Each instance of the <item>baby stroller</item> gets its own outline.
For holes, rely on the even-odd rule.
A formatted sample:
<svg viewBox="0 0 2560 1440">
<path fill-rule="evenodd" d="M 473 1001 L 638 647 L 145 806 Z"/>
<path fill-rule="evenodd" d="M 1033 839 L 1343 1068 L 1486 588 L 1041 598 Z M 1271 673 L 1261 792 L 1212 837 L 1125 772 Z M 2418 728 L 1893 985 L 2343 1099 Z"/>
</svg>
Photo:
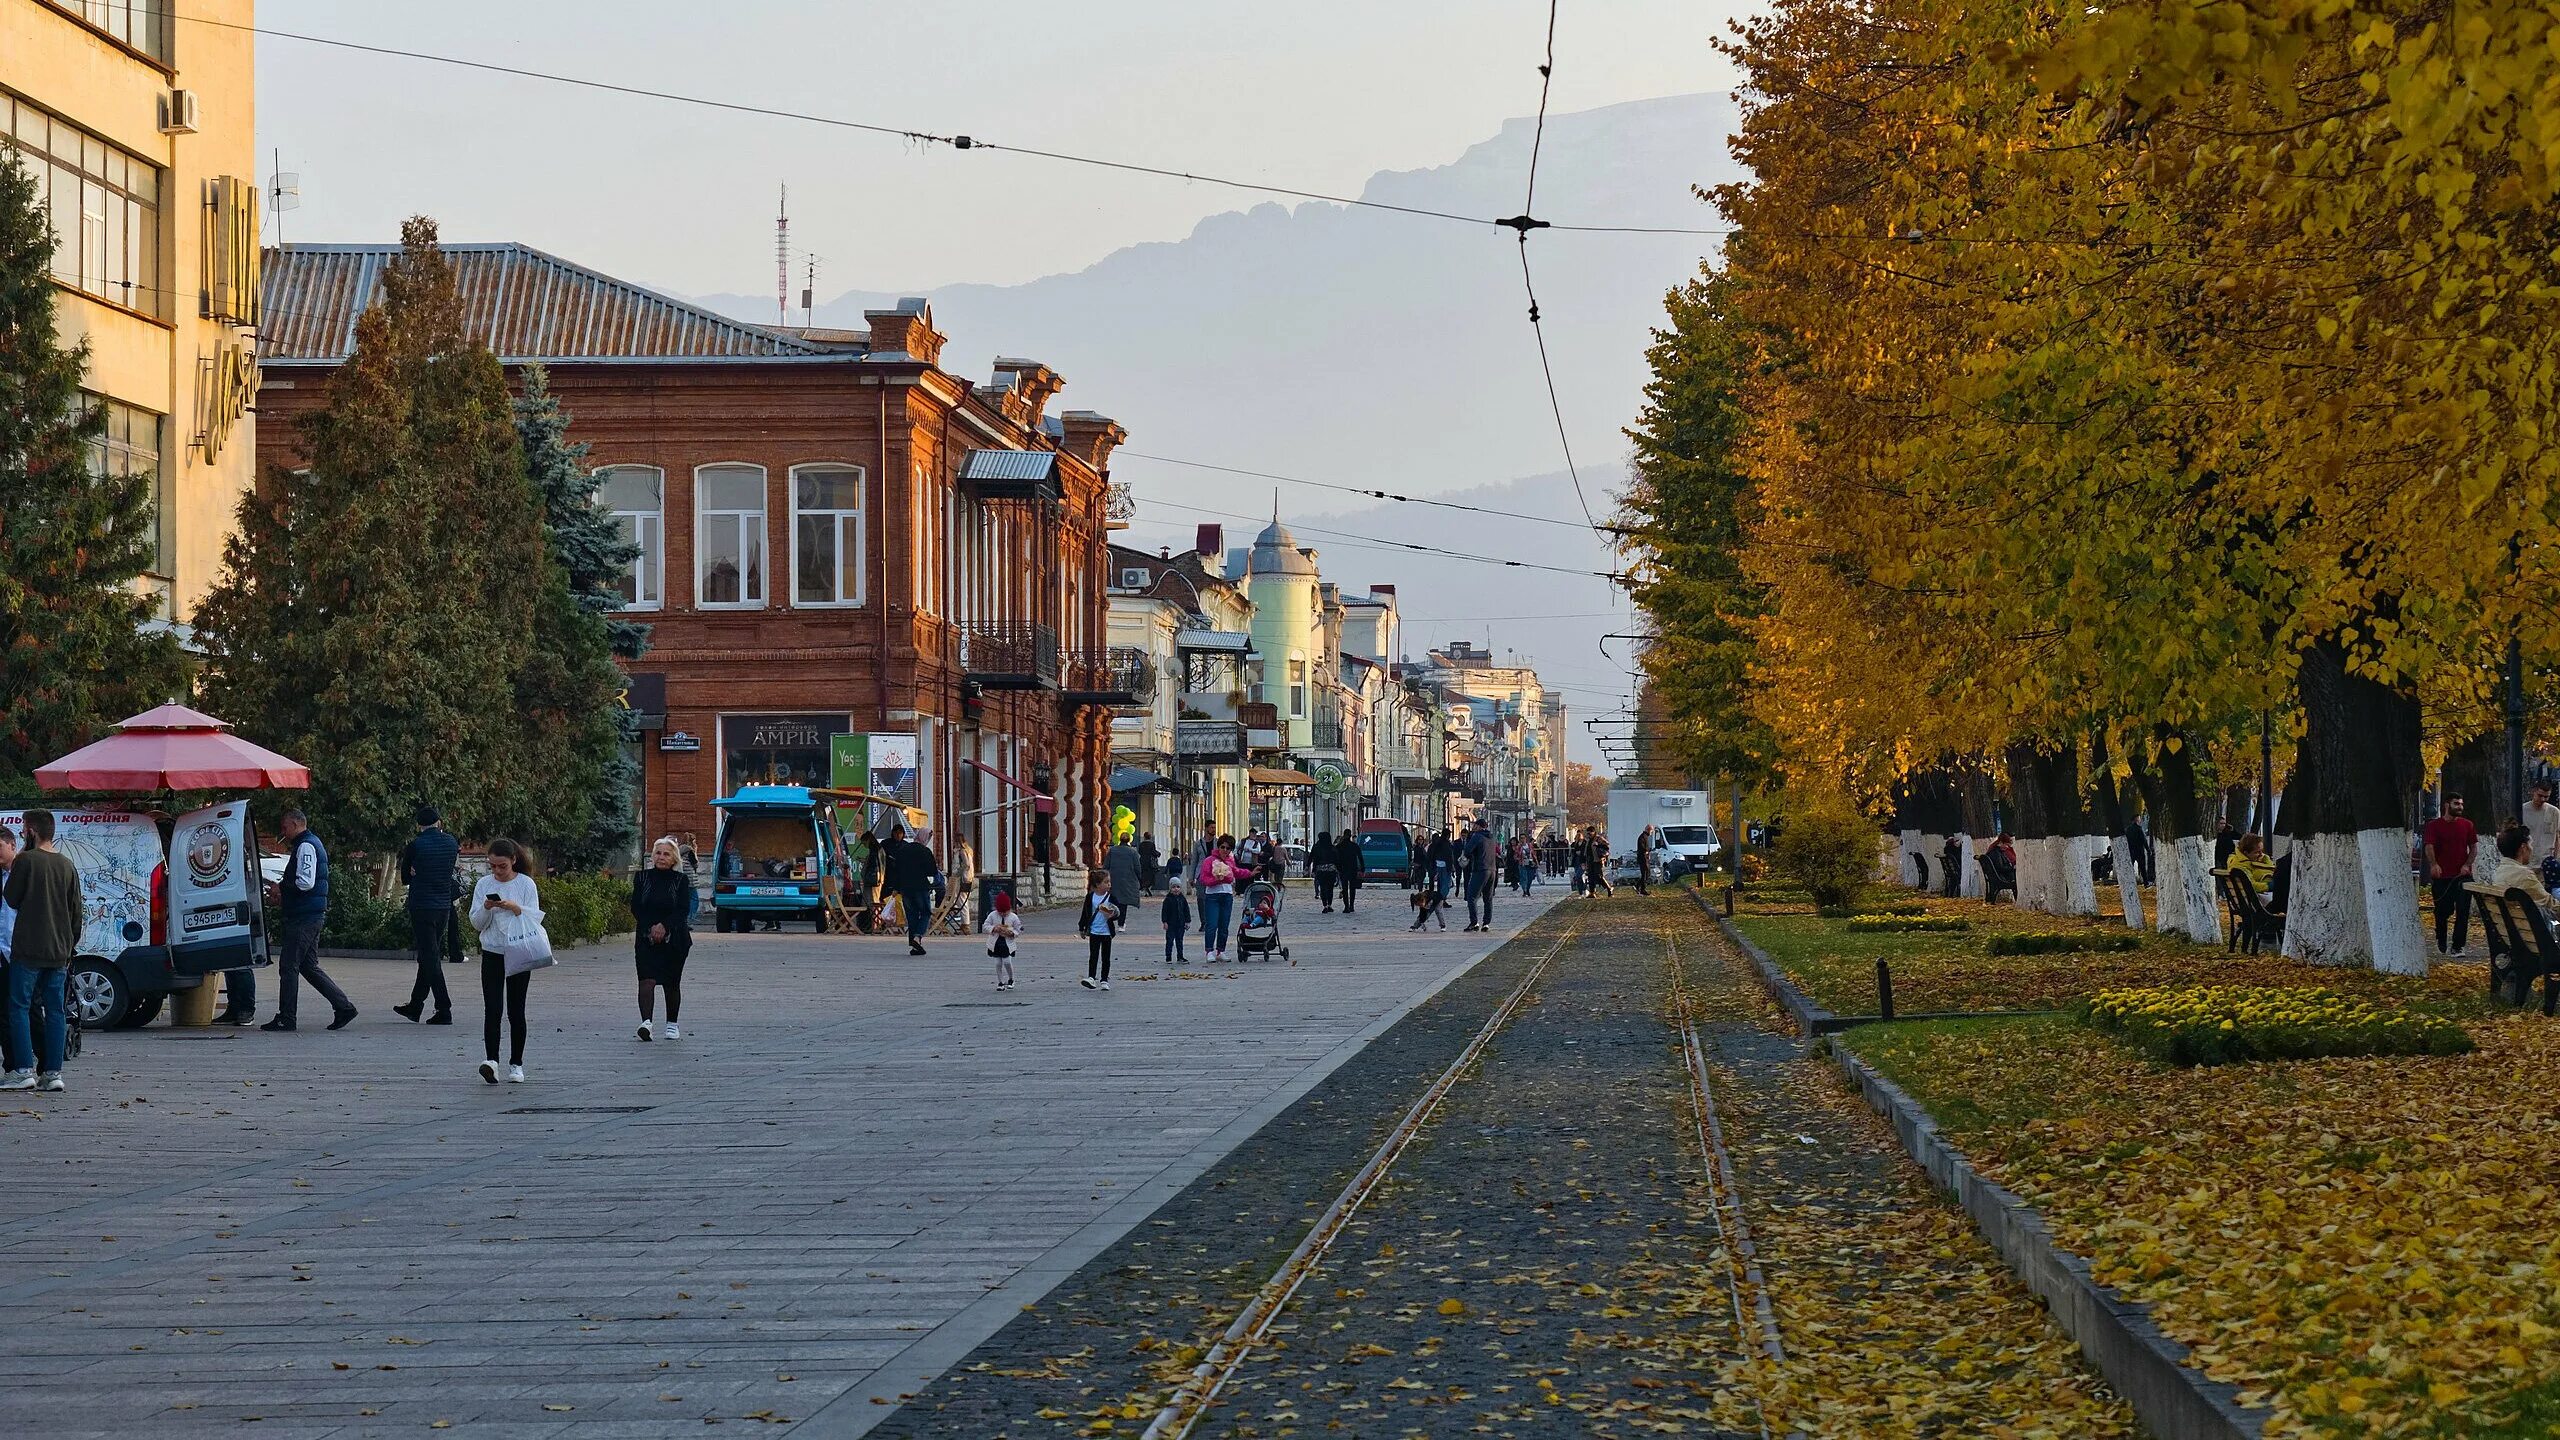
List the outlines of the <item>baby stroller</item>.
<svg viewBox="0 0 2560 1440">
<path fill-rule="evenodd" d="M 1267 880 L 1256 880 L 1248 885 L 1239 899 L 1236 933 L 1236 947 L 1240 961 L 1258 954 L 1267 960 L 1275 953 L 1282 959 L 1288 959 L 1290 952 L 1280 941 L 1281 892 Z"/>
</svg>

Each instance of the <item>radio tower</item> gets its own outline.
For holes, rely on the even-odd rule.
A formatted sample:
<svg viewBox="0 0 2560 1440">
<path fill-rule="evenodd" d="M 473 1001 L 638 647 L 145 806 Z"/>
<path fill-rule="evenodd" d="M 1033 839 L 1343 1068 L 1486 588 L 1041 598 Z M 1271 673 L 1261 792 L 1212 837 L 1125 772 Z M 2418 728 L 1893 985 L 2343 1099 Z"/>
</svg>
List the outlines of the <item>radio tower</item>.
<svg viewBox="0 0 2560 1440">
<path fill-rule="evenodd" d="M 777 324 L 788 325 L 790 247 L 788 235 L 787 184 L 780 187 L 777 208 L 776 238 L 777 282 Z"/>
</svg>

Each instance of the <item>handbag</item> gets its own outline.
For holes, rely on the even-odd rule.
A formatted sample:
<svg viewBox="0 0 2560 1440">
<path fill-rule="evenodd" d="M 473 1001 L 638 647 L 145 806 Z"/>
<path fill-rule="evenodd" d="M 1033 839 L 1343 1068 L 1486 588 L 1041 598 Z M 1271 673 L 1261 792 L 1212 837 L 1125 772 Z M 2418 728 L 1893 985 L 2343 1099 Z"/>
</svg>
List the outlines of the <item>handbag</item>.
<svg viewBox="0 0 2560 1440">
<path fill-rule="evenodd" d="M 510 977 L 557 964 L 552 944 L 542 924 L 519 915 L 511 917 L 509 932 L 503 942 L 505 973 Z"/>
</svg>

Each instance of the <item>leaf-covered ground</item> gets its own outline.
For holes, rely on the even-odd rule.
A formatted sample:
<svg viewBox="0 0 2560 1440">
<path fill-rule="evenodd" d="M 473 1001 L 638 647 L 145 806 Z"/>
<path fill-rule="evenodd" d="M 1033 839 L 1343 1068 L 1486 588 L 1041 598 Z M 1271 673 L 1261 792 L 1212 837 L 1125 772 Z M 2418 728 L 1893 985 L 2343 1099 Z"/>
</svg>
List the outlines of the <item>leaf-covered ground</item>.
<svg viewBox="0 0 2560 1440">
<path fill-rule="evenodd" d="M 2090 929 L 2123 934 L 2121 919 L 2071 919 L 1982 902 L 1930 898 L 1927 913 L 1967 919 L 1971 929 L 1953 933 L 1855 931 L 1847 920 L 1817 916 L 1808 905 L 1745 904 L 1734 922 L 1818 1004 L 1844 1016 L 1878 1014 L 1875 964 L 1888 960 L 1898 1014 L 2064 1008 L 2100 989 L 2164 984 L 2295 985 L 2304 984 L 2305 966 L 2271 953 L 2252 956 L 2150 932 L 2135 951 L 1990 955 L 1986 945 L 1994 933 Z M 2333 970 L 2310 971 L 2321 982 L 2394 1005 L 2412 1005 L 2447 1013 L 2477 1013 L 2485 1008 L 2485 968 L 2446 965 L 2424 980 Z M 2102 912 L 2112 914 L 2112 891 L 2101 891 Z M 1909 891 L 1881 891 L 1891 901 L 1908 901 Z"/>
<path fill-rule="evenodd" d="M 2150 1305 L 2163 1329 L 2193 1347 L 2206 1372 L 2252 1389 L 2279 1414 L 2271 1435 L 2560 1436 L 2560 1026 L 2534 1013 L 2471 1016 L 2476 1052 L 2465 1056 L 2334 1059 L 2170 1069 L 2058 1016 L 1862 1027 L 1842 1039 L 1921 1098 L 1966 1153 L 2045 1212 L 2063 1243 L 2091 1260 L 2100 1278 Z M 2284 977 L 2296 985 L 2335 977 L 2294 965 Z"/>
</svg>

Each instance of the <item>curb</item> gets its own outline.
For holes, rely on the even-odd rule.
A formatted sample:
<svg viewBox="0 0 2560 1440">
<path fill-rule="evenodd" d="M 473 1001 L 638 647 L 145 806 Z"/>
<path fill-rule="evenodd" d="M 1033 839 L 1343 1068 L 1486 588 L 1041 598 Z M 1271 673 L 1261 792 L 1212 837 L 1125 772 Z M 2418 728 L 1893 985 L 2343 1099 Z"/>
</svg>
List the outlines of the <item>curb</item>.
<svg viewBox="0 0 2560 1440">
<path fill-rule="evenodd" d="M 1869 1105 L 1889 1121 L 1901 1145 L 1939 1189 L 1957 1201 L 2010 1270 L 2046 1304 L 2048 1311 L 2157 1440 L 2257 1440 L 2271 1415 L 2265 1410 L 2240 1404 L 2236 1386 L 2208 1378 L 2191 1365 L 2189 1349 L 2159 1330 L 2145 1307 L 2095 1280 L 2086 1261 L 2059 1246 L 2042 1216 L 2017 1194 L 1983 1176 L 1942 1133 L 1918 1101 L 1837 1041 L 1830 1048 L 1837 1063 Z M 1720 930 L 1750 957 L 1771 991 L 1809 1037 L 1843 1030 L 1842 1018 L 1811 1004 L 1726 917 L 1709 912 Z"/>
<path fill-rule="evenodd" d="M 1700 908 L 1752 963 L 1765 987 L 1792 1019 L 1799 1033 L 1808 1039 L 1839 1033 L 1857 1022 L 1855 1017 L 1842 1017 L 1816 1004 L 1790 981 L 1776 963 L 1711 906 L 1700 890 L 1689 892 Z"/>
</svg>

